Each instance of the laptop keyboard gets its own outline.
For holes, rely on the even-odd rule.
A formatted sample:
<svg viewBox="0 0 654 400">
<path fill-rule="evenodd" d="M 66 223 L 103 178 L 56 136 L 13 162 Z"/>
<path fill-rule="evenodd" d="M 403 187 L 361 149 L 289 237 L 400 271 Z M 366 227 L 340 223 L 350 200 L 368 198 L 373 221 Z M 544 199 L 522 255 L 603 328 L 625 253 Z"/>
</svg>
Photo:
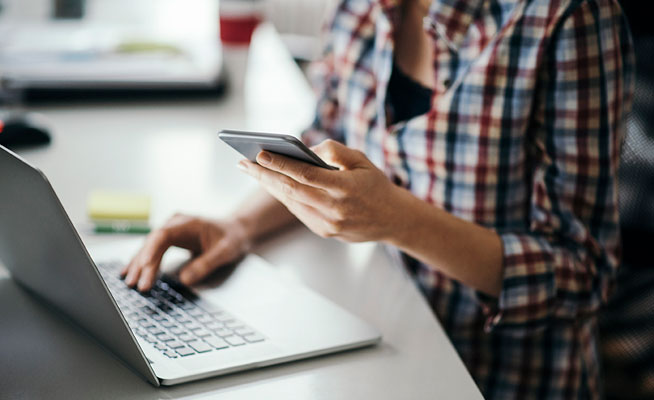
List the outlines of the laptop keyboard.
<svg viewBox="0 0 654 400">
<path fill-rule="evenodd" d="M 169 358 L 185 357 L 265 341 L 264 336 L 242 322 L 226 311 L 211 305 L 211 309 L 197 304 L 197 296 L 176 281 L 166 276 L 161 277 L 149 292 L 143 293 L 127 287 L 118 275 L 120 263 L 106 263 L 98 265 L 100 272 L 128 323 L 134 333 L 153 345 L 156 349 Z"/>
</svg>

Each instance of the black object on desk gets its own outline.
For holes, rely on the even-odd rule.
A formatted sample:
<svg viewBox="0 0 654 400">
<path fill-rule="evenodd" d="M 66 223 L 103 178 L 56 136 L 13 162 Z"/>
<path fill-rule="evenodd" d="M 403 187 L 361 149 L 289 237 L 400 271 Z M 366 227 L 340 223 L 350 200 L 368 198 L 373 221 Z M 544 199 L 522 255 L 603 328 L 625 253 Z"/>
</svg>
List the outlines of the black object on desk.
<svg viewBox="0 0 654 400">
<path fill-rule="evenodd" d="M 5 118 L 0 115 L 0 145 L 13 149 L 20 147 L 28 147 L 49 144 L 52 139 L 46 128 L 36 123 L 26 115 L 10 115 Z"/>
</svg>

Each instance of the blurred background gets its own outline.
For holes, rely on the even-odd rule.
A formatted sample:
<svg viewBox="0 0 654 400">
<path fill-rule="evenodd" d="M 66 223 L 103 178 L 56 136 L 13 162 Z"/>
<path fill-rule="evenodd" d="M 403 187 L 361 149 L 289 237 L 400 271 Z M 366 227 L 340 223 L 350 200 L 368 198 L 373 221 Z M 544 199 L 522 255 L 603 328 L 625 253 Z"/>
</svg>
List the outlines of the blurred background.
<svg viewBox="0 0 654 400">
<path fill-rule="evenodd" d="M 219 88 L 225 80 L 222 70 L 225 63 L 225 47 L 243 47 L 250 39 L 244 40 L 239 30 L 248 30 L 247 23 L 266 21 L 273 25 L 294 58 L 303 65 L 318 56 L 320 51 L 319 31 L 337 0 L 192 0 L 183 2 L 170 0 L 0 0 L 0 76 L 4 102 L 17 101 L 15 97 L 26 91 L 30 96 L 39 91 L 90 89 L 176 89 L 189 91 Z M 221 26 L 229 33 L 221 37 Z"/>
<path fill-rule="evenodd" d="M 313 120 L 315 99 L 301 68 L 320 55 L 320 29 L 336 5 L 334 0 L 0 0 L 0 142 L 46 171 L 76 225 L 83 226 L 91 218 L 98 191 L 118 204 L 141 204 L 151 199 L 153 204 L 137 227 L 139 231 L 162 223 L 172 212 L 179 211 L 206 215 L 226 212 L 236 206 L 252 183 L 242 179 L 231 169 L 241 157 L 216 139 L 216 131 L 226 128 L 298 134 Z M 137 196 L 116 197 L 115 191 Z"/>
</svg>

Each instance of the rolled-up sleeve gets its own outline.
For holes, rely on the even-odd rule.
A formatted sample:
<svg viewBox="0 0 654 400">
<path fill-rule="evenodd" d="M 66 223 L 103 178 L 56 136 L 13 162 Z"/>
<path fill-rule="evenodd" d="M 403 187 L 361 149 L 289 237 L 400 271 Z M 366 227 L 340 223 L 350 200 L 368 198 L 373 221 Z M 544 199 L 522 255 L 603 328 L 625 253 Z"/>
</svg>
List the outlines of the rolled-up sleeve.
<svg viewBox="0 0 654 400">
<path fill-rule="evenodd" d="M 528 228 L 526 232 L 499 232 L 503 246 L 503 286 L 498 299 L 478 294 L 487 317 L 485 330 L 502 330 L 522 335 L 543 329 L 553 323 L 581 321 L 594 314 L 609 297 L 620 258 L 620 243 L 617 186 L 617 170 L 626 114 L 631 103 L 633 55 L 627 27 L 620 14 L 605 16 L 593 1 L 585 1 L 564 19 L 547 52 L 540 72 L 542 85 L 537 95 L 530 149 L 534 162 L 530 176 L 531 195 Z"/>
</svg>

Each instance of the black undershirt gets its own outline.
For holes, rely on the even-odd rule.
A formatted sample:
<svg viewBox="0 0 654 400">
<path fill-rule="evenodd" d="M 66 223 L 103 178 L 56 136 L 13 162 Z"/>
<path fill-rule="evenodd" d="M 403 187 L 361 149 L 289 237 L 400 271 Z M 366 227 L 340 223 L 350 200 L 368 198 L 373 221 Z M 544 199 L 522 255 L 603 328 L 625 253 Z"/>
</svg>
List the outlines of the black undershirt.
<svg viewBox="0 0 654 400">
<path fill-rule="evenodd" d="M 404 73 L 394 64 L 387 88 L 387 104 L 389 112 L 389 122 L 392 124 L 408 120 L 419 115 L 427 113 L 431 106 L 432 89 L 426 87 L 416 81 Z"/>
</svg>

